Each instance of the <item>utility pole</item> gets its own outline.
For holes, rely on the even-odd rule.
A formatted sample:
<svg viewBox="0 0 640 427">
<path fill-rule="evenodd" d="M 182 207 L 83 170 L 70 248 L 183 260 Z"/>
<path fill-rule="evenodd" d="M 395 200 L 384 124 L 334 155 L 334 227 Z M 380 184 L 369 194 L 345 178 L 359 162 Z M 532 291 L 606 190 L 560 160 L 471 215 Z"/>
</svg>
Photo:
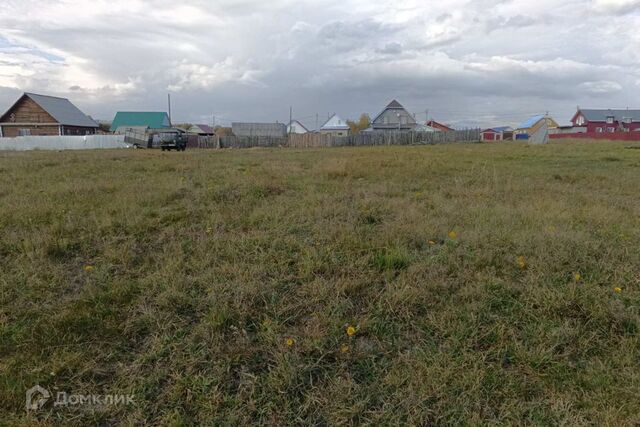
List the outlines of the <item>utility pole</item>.
<svg viewBox="0 0 640 427">
<path fill-rule="evenodd" d="M 293 113 L 292 106 L 290 106 L 290 112 L 289 123 L 288 130 L 289 136 L 291 133 L 291 129 L 292 131 L 291 125 L 292 127 L 292 121 Z"/>
<path fill-rule="evenodd" d="M 316 131 L 319 131 L 319 115 L 320 114 L 316 113 L 316 125 L 315 127 Z"/>
<path fill-rule="evenodd" d="M 171 97 L 169 92 L 168 97 L 168 111 L 169 119 L 170 123 L 172 123 L 171 112 Z"/>
</svg>

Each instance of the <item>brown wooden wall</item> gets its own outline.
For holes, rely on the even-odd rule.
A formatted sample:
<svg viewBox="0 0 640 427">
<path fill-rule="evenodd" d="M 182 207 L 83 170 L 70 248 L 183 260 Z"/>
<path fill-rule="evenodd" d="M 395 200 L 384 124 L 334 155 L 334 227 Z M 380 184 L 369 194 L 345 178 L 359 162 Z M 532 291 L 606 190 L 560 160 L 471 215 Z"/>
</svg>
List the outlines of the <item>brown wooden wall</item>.
<svg viewBox="0 0 640 427">
<path fill-rule="evenodd" d="M 53 123 L 57 123 L 57 121 L 30 98 L 25 96 L 19 100 L 17 104 L 3 116 L 0 120 L 2 122 L 27 123 L 45 123 L 49 124 Z M 11 115 L 15 114 L 15 119 L 11 121 Z"/>
<path fill-rule="evenodd" d="M 55 136 L 59 135 L 59 130 L 58 126 L 38 126 L 32 125 L 18 126 L 14 126 L 2 125 L 2 137 L 15 137 L 19 136 L 19 129 L 29 129 L 32 136 L 48 136 L 53 135 Z"/>
</svg>

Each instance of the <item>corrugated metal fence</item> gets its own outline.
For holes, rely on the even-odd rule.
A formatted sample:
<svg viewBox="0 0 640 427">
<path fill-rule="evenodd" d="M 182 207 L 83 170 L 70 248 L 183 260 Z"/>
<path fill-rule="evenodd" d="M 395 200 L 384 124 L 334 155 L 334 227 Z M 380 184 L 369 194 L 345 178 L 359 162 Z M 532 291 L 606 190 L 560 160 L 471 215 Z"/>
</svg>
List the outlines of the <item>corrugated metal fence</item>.
<svg viewBox="0 0 640 427">
<path fill-rule="evenodd" d="M 86 136 L 30 136 L 11 138 L 0 138 L 0 150 L 20 151 L 39 150 L 80 150 L 105 149 L 132 148 L 130 144 L 125 143 L 125 135 L 88 135 Z"/>
</svg>

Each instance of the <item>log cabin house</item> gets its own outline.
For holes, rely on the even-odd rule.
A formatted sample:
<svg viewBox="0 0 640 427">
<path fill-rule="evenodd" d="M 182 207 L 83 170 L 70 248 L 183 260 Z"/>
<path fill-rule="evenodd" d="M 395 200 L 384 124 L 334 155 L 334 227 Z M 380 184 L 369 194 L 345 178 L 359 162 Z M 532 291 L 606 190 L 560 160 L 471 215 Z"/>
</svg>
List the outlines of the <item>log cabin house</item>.
<svg viewBox="0 0 640 427">
<path fill-rule="evenodd" d="M 99 126 L 95 121 L 81 111 L 67 99 L 29 93 L 24 93 L 9 110 L 0 117 L 0 137 L 70 135 L 90 135 L 95 134 Z"/>
</svg>

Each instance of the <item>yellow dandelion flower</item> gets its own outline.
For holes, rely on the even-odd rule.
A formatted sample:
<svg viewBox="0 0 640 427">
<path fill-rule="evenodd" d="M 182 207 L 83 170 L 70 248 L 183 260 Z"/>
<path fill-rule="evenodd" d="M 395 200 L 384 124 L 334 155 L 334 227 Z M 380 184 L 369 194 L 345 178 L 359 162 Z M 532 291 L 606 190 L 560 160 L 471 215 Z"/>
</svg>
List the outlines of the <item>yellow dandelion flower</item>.
<svg viewBox="0 0 640 427">
<path fill-rule="evenodd" d="M 623 291 L 621 287 L 615 287 L 614 290 L 614 292 L 620 294 L 618 293 L 622 293 L 622 291 Z"/>
<path fill-rule="evenodd" d="M 573 274 L 575 275 L 573 276 L 575 281 L 577 282 L 581 281 L 582 277 L 580 273 L 577 272 Z"/>
<path fill-rule="evenodd" d="M 92 272 L 94 269 L 94 267 L 90 265 L 86 265 L 84 268 L 85 271 L 88 272 Z"/>
<path fill-rule="evenodd" d="M 448 234 L 449 238 L 452 239 L 456 239 L 457 237 L 457 233 L 454 231 L 450 231 Z"/>
<path fill-rule="evenodd" d="M 286 340 L 286 344 L 288 347 L 292 347 L 295 343 L 295 340 L 292 338 L 287 338 Z"/>
<path fill-rule="evenodd" d="M 348 353 L 350 351 L 350 347 L 347 345 L 342 345 L 340 349 L 341 353 Z"/>
<path fill-rule="evenodd" d="M 347 327 L 346 331 L 347 335 L 351 337 L 355 335 L 356 333 L 356 328 L 350 325 L 350 326 Z"/>
<path fill-rule="evenodd" d="M 517 262 L 518 266 L 522 269 L 525 269 L 527 266 L 527 264 L 524 256 L 520 256 L 517 258 Z"/>
</svg>

